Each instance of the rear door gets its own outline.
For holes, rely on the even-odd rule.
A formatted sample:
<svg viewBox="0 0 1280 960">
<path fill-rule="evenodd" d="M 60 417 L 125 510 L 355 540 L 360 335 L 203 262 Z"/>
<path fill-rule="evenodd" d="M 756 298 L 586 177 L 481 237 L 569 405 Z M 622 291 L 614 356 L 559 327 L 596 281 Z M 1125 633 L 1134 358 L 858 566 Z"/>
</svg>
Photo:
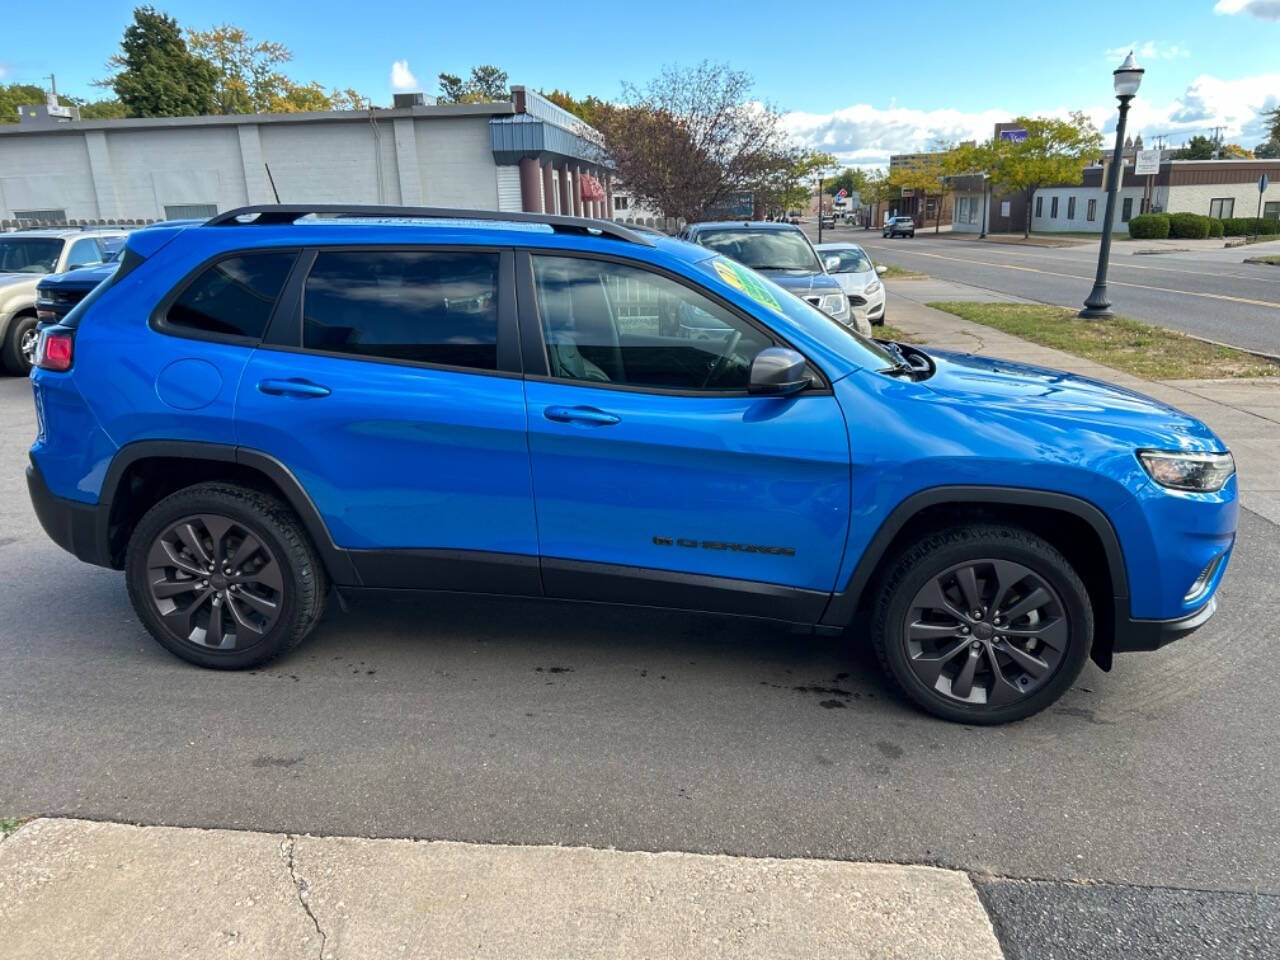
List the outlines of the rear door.
<svg viewBox="0 0 1280 960">
<path fill-rule="evenodd" d="M 820 377 L 817 388 L 788 399 L 753 396 L 745 392 L 751 359 L 777 340 L 768 330 L 683 280 L 631 262 L 534 253 L 521 256 L 520 300 L 532 462 L 544 583 L 548 595 L 747 613 L 793 620 L 817 619 L 835 582 L 849 519 L 850 464 L 843 415 Z"/>
<path fill-rule="evenodd" d="M 307 250 L 291 282 L 290 309 L 279 311 L 265 344 L 252 357 L 241 383 L 236 419 L 239 444 L 275 457 L 297 477 L 321 514 L 337 546 L 350 550 L 361 581 L 370 586 L 480 590 L 501 593 L 538 593 L 537 545 L 512 287 L 513 255 L 493 248 L 376 248 Z"/>
</svg>

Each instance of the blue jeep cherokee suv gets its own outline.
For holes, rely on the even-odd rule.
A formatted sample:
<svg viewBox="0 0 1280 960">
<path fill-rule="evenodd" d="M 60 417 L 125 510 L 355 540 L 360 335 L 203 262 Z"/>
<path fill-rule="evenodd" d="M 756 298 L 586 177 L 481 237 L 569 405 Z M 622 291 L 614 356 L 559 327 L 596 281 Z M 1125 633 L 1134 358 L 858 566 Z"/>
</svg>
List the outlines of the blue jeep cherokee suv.
<svg viewBox="0 0 1280 960">
<path fill-rule="evenodd" d="M 204 667 L 248 668 L 290 649 L 318 622 L 328 593 L 373 588 L 452 590 L 680 608 L 773 619 L 835 634 L 855 623 L 899 686 L 923 708 L 955 721 L 996 724 L 1038 712 L 1068 688 L 1089 656 L 1109 668 L 1113 651 L 1152 650 L 1206 622 L 1233 543 L 1237 514 L 1234 463 L 1218 437 L 1195 419 L 1133 392 L 1047 369 L 863 339 L 757 273 L 705 248 L 594 220 L 415 209 L 274 207 L 233 210 L 203 224 L 157 225 L 133 233 L 118 271 L 41 337 L 33 380 L 39 427 L 27 474 L 35 509 L 49 536 L 83 560 L 122 570 L 138 617 L 165 648 Z M 687 318 L 713 318 L 723 336 L 689 336 Z"/>
</svg>

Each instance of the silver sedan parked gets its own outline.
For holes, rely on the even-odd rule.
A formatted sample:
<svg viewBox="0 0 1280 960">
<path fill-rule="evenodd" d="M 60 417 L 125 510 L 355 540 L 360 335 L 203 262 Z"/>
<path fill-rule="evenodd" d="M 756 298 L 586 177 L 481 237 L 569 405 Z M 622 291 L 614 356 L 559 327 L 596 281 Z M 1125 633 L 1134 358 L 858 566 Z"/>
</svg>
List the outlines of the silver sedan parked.
<svg viewBox="0 0 1280 960">
<path fill-rule="evenodd" d="M 886 271 L 883 266 L 873 265 L 865 250 L 857 244 L 845 242 L 820 243 L 814 247 L 823 261 L 828 273 L 835 277 L 848 298 L 851 311 L 859 331 L 870 335 L 871 325 L 882 325 L 885 319 L 886 297 L 884 287 L 879 275 Z"/>
</svg>

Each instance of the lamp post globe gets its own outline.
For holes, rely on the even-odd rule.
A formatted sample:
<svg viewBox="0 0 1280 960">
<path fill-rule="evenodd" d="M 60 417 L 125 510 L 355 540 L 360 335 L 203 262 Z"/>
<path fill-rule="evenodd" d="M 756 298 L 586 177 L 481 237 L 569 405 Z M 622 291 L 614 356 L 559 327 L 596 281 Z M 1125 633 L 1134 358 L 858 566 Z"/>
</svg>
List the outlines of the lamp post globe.
<svg viewBox="0 0 1280 960">
<path fill-rule="evenodd" d="M 1118 187 L 1123 160 L 1122 154 L 1127 114 L 1131 102 L 1140 87 L 1144 72 L 1130 51 L 1123 62 L 1113 73 L 1113 84 L 1119 107 L 1115 144 L 1112 161 L 1107 171 L 1106 200 L 1096 277 L 1091 291 L 1078 315 L 1083 318 L 1097 319 L 1108 318 L 1113 315 L 1107 291 L 1107 274 Z"/>
</svg>

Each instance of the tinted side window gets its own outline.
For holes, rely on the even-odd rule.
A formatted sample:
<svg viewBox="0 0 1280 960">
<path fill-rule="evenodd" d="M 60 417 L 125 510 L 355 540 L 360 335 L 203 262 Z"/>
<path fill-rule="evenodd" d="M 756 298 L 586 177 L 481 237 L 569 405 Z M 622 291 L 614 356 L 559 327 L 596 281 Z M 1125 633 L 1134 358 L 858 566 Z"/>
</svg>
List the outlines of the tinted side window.
<svg viewBox="0 0 1280 960">
<path fill-rule="evenodd" d="M 708 298 L 667 277 L 634 267 L 611 262 L 565 257 L 537 256 L 533 258 L 539 310 L 551 376 L 570 380 L 683 390 L 744 390 L 748 384 L 750 365 L 758 352 L 772 343 L 763 333 Z"/>
<path fill-rule="evenodd" d="M 292 252 L 254 254 L 232 257 L 213 264 L 196 277 L 169 308 L 166 319 L 172 325 L 216 334 L 261 338 L 296 255 Z"/>
<path fill-rule="evenodd" d="M 355 355 L 493 370 L 497 367 L 497 305 L 499 257 L 498 253 L 458 251 L 365 251 L 357 252 L 320 252 L 305 285 L 303 303 L 305 348 Z"/>
</svg>

